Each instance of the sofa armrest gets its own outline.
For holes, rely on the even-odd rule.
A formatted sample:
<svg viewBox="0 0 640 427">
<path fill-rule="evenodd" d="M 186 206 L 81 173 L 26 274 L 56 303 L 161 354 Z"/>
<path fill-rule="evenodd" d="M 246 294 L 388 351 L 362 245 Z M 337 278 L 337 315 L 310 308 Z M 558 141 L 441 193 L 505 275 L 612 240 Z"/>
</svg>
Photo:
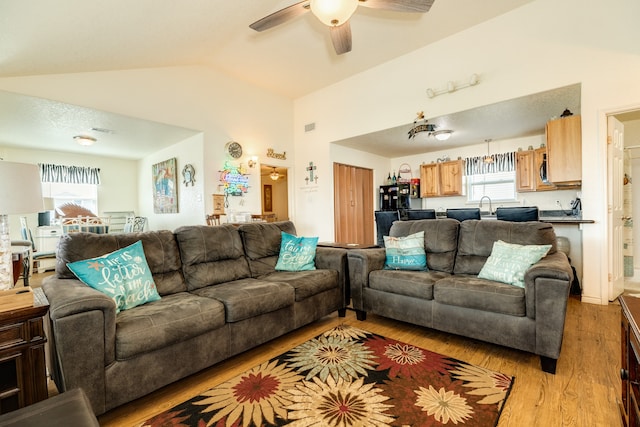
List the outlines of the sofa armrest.
<svg viewBox="0 0 640 427">
<path fill-rule="evenodd" d="M 51 325 L 51 336 L 50 343 L 53 362 L 54 378 L 61 392 L 78 387 L 82 388 L 89 398 L 96 413 L 103 413 L 106 407 L 105 394 L 105 371 L 107 366 L 115 361 L 116 305 L 111 298 L 75 279 L 62 279 L 52 276 L 43 281 L 42 287 L 49 302 L 49 313 Z"/>
<path fill-rule="evenodd" d="M 348 252 L 349 279 L 351 300 L 353 308 L 361 311 L 364 309 L 363 304 L 363 289 L 369 285 L 369 274 L 371 271 L 380 270 L 384 267 L 385 257 L 385 248 L 370 248 L 368 249 L 353 249 Z"/>
<path fill-rule="evenodd" d="M 328 247 L 316 247 L 316 255 L 315 264 L 317 269 L 325 269 L 336 270 L 338 273 L 339 284 L 342 290 L 343 299 L 342 303 L 343 303 L 342 307 L 346 307 L 348 304 L 348 294 L 346 288 L 348 284 L 347 261 L 347 249 Z"/>
<path fill-rule="evenodd" d="M 559 357 L 562 341 L 570 288 L 573 277 L 572 270 L 565 253 L 557 252 L 547 256 L 531 267 L 525 275 L 525 288 L 527 316 L 534 319 L 536 324 L 536 353 L 555 360 Z"/>
</svg>

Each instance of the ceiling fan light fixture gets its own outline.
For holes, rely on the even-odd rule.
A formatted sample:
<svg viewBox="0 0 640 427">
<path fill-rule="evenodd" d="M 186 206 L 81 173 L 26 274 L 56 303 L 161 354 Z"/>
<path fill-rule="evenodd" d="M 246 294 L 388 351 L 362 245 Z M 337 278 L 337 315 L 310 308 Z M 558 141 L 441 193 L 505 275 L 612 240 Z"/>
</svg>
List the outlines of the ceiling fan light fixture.
<svg viewBox="0 0 640 427">
<path fill-rule="evenodd" d="M 348 21 L 358 7 L 358 0 L 311 0 L 310 5 L 312 13 L 324 24 L 331 27 L 341 25 Z"/>
<path fill-rule="evenodd" d="M 85 146 L 90 146 L 97 142 L 97 139 L 93 137 L 84 135 L 77 135 L 72 138 L 80 145 Z"/>
<path fill-rule="evenodd" d="M 276 181 L 279 179 L 279 174 L 275 171 L 273 172 L 269 175 L 271 179 L 271 180 Z"/>
<path fill-rule="evenodd" d="M 440 130 L 433 132 L 433 135 L 437 140 L 442 141 L 448 140 L 453 132 L 452 130 Z"/>
</svg>

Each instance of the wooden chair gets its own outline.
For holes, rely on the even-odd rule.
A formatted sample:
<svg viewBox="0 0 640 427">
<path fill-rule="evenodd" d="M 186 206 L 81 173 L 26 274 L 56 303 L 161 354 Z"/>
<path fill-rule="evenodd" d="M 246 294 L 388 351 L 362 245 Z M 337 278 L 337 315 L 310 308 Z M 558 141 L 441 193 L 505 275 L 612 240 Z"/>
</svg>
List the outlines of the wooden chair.
<svg viewBox="0 0 640 427">
<path fill-rule="evenodd" d="M 220 219 L 221 215 L 219 214 L 209 214 L 211 215 L 206 215 L 206 222 L 208 226 L 220 225 L 221 224 Z"/>
</svg>

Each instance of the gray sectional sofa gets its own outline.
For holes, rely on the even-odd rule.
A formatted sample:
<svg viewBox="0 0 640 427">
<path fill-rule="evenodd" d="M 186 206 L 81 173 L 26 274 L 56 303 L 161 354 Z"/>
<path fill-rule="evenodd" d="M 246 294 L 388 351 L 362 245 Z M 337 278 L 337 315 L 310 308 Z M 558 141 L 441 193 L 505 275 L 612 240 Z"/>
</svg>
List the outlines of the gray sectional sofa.
<svg viewBox="0 0 640 427">
<path fill-rule="evenodd" d="M 58 247 L 56 274 L 46 279 L 42 286 L 50 304 L 52 375 L 59 390 L 63 391 L 79 387 L 85 391 L 96 414 L 100 414 L 302 326 L 338 310 L 341 317 L 345 314 L 346 249 L 317 247 L 315 270 L 296 272 L 275 271 L 274 267 L 278 258 L 282 231 L 295 235 L 295 228 L 292 222 L 274 223 L 250 223 L 239 226 L 188 226 L 172 231 L 113 234 L 72 233 L 61 238 Z M 67 263 L 100 256 L 127 246 L 141 240 L 147 261 L 161 299 L 118 313 L 111 298 L 79 281 L 67 267 Z"/>
<path fill-rule="evenodd" d="M 405 236 L 423 231 L 429 271 L 385 270 L 385 248 L 350 250 L 348 254 L 352 305 L 356 312 L 359 320 L 365 320 L 367 312 L 439 330 L 522 350 L 540 355 L 543 371 L 554 374 L 561 348 L 572 273 L 567 257 L 556 249 L 556 237 L 551 224 L 536 222 L 510 222 L 494 220 L 470 220 L 459 222 L 453 219 L 395 221 L 390 230 L 390 236 Z M 552 245 L 547 255 L 529 269 L 524 276 L 525 288 L 477 277 L 492 251 L 493 243 L 498 240 L 521 245 Z"/>
</svg>

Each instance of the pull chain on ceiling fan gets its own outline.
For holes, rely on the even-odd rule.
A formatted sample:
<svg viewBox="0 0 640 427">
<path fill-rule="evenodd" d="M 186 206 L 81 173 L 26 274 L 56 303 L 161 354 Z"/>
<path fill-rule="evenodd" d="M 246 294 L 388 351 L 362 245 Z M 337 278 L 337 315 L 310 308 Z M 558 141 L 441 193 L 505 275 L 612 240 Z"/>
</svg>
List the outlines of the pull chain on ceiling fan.
<svg viewBox="0 0 640 427">
<path fill-rule="evenodd" d="M 375 9 L 380 9 L 400 12 L 423 13 L 429 11 L 435 0 L 305 0 L 275 12 L 251 24 L 249 27 L 259 32 L 269 29 L 301 15 L 310 10 L 322 23 L 330 27 L 330 35 L 335 50 L 338 55 L 351 51 L 352 47 L 352 38 L 349 20 L 359 5 Z"/>
</svg>

